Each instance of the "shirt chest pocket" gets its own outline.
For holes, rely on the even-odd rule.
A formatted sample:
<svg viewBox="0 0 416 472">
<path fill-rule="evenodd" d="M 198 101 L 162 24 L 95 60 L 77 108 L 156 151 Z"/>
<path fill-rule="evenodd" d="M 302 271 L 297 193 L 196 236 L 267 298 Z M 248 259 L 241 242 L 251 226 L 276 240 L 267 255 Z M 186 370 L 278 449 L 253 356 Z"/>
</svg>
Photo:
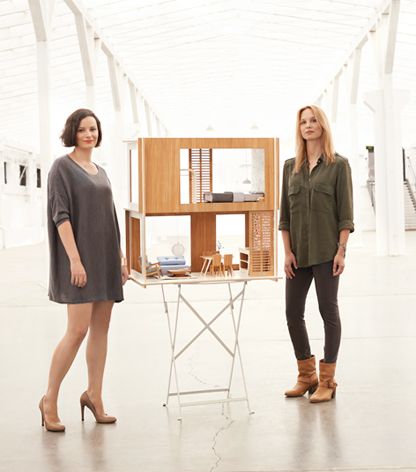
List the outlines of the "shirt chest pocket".
<svg viewBox="0 0 416 472">
<path fill-rule="evenodd" d="M 290 212 L 294 213 L 302 211 L 302 210 L 304 206 L 304 191 L 302 191 L 302 187 L 300 185 L 296 184 L 291 184 L 289 187 L 288 193 Z"/>
<path fill-rule="evenodd" d="M 335 205 L 334 188 L 330 185 L 322 183 L 315 183 L 313 186 L 311 196 L 311 209 L 315 211 L 334 213 L 335 209 Z"/>
</svg>

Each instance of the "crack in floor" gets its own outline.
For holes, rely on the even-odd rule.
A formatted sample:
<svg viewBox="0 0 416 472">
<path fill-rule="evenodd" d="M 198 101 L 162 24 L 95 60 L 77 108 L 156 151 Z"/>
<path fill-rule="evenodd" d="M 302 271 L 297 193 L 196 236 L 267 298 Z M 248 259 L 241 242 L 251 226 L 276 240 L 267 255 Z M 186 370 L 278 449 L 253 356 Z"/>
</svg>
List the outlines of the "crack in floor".
<svg viewBox="0 0 416 472">
<path fill-rule="evenodd" d="M 214 435 L 212 444 L 211 448 L 216 458 L 215 464 L 211 467 L 210 472 L 213 472 L 218 469 L 218 467 L 222 459 L 222 457 L 217 453 L 216 448 L 217 441 L 220 434 L 230 428 L 234 421 L 230 419 L 231 418 L 223 413 L 221 414 L 228 423 L 220 428 L 218 430 Z M 193 364 L 191 356 L 188 360 L 188 374 L 198 382 L 203 385 L 208 386 L 212 388 L 220 388 L 220 385 L 216 384 L 209 383 L 199 378 L 194 369 L 194 365 Z"/>
<path fill-rule="evenodd" d="M 216 433 L 213 438 L 213 442 L 211 448 L 213 450 L 214 454 L 217 458 L 215 464 L 211 467 L 210 472 L 213 472 L 218 469 L 218 467 L 222 459 L 222 458 L 218 453 L 216 449 L 216 446 L 219 435 L 223 432 L 229 429 L 234 422 L 234 420 L 231 420 L 229 416 L 223 414 L 222 416 L 224 416 L 225 420 L 229 420 L 227 425 L 221 427 Z"/>
<path fill-rule="evenodd" d="M 199 378 L 194 369 L 193 363 L 192 362 L 192 358 L 188 358 L 188 368 L 189 366 L 188 374 L 198 382 L 203 385 L 208 386 L 212 388 L 220 388 L 221 386 L 217 384 L 209 383 Z"/>
</svg>

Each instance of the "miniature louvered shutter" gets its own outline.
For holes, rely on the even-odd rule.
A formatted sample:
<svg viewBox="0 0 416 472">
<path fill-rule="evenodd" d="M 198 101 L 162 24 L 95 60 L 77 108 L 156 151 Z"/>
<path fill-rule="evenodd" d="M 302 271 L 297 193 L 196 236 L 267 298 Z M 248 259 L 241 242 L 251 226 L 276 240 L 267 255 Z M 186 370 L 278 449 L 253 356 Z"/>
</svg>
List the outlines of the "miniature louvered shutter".
<svg viewBox="0 0 416 472">
<path fill-rule="evenodd" d="M 212 192 L 212 149 L 204 149 L 189 149 L 189 161 L 190 177 L 189 181 L 190 187 L 189 191 L 191 203 L 199 203 L 204 201 L 203 196 L 204 192 Z"/>
<path fill-rule="evenodd" d="M 249 229 L 249 246 L 250 250 L 249 265 L 249 275 L 254 276 L 270 276 L 274 275 L 274 238 L 273 211 L 255 211 L 250 212 Z"/>
</svg>

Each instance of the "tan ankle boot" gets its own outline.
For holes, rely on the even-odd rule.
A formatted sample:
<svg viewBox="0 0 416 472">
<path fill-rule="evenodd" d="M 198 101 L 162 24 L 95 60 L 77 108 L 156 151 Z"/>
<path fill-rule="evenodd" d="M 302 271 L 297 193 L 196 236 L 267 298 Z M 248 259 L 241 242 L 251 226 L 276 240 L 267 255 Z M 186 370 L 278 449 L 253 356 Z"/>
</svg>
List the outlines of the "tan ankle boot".
<svg viewBox="0 0 416 472">
<path fill-rule="evenodd" d="M 316 390 L 318 383 L 318 378 L 316 373 L 315 356 L 313 356 L 308 359 L 302 360 L 297 360 L 298 368 L 298 376 L 296 385 L 292 389 L 285 392 L 286 397 L 299 397 L 303 395 L 308 391 L 310 395 Z"/>
<path fill-rule="evenodd" d="M 321 359 L 319 366 L 319 383 L 318 387 L 316 391 L 310 398 L 310 402 L 315 403 L 329 401 L 335 397 L 337 384 L 334 378 L 336 366 L 336 363 L 326 363 Z"/>
</svg>

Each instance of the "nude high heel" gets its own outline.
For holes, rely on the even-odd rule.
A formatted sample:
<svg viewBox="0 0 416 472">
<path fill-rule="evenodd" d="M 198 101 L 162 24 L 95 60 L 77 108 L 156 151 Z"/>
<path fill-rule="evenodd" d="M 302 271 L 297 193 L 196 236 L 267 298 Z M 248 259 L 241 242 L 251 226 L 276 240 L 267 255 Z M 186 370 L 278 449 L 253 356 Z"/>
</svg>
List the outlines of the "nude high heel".
<svg viewBox="0 0 416 472">
<path fill-rule="evenodd" d="M 98 414 L 86 391 L 81 395 L 80 399 L 81 411 L 81 417 L 84 422 L 84 410 L 86 406 L 91 411 L 94 416 L 97 423 L 105 424 L 109 424 L 117 422 L 117 418 L 113 416 L 109 416 L 106 414 L 102 415 Z"/>
<path fill-rule="evenodd" d="M 39 406 L 39 407 L 41 414 L 42 423 L 41 423 L 43 428 L 43 425 L 47 431 L 54 432 L 64 432 L 65 430 L 65 426 L 59 422 L 50 422 L 45 419 L 44 408 L 44 402 L 45 396 L 43 396 L 40 401 Z"/>
</svg>

